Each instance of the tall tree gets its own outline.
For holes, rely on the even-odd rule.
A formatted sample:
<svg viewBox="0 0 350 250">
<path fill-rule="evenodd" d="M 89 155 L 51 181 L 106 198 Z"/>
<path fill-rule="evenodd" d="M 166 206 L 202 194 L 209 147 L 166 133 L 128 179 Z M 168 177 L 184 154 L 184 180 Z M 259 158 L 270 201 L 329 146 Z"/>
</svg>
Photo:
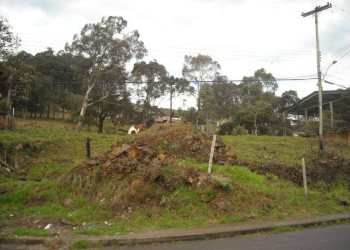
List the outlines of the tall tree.
<svg viewBox="0 0 350 250">
<path fill-rule="evenodd" d="M 167 91 L 169 92 L 170 100 L 170 120 L 169 118 L 170 123 L 172 123 L 173 111 L 173 98 L 182 94 L 188 93 L 190 94 L 194 93 L 194 89 L 186 79 L 182 78 L 176 78 L 173 76 L 169 76 L 171 77 L 167 77 Z"/>
<path fill-rule="evenodd" d="M 11 32 L 11 27 L 6 18 L 2 16 L 0 16 L 0 61 L 3 61 L 8 56 L 12 54 L 13 54 L 15 49 L 18 48 L 20 42 L 18 37 L 14 35 L 12 31 Z"/>
<path fill-rule="evenodd" d="M 151 107 L 156 99 L 160 97 L 165 93 L 167 86 L 167 72 L 165 66 L 161 65 L 156 61 L 151 61 L 147 63 L 143 61 L 135 64 L 132 72 L 132 76 L 138 86 L 137 87 L 138 95 L 143 101 L 143 120 L 150 118 L 150 111 Z"/>
<path fill-rule="evenodd" d="M 276 110 L 278 105 L 278 99 L 275 95 L 275 92 L 278 86 L 277 82 L 273 79 L 275 79 L 271 73 L 267 73 L 264 69 L 260 69 L 255 72 L 253 76 L 243 77 L 241 84 L 238 87 L 240 95 L 240 109 L 237 121 L 238 125 L 242 125 L 246 127 L 252 134 L 258 135 L 258 131 L 265 131 L 269 125 L 272 121 L 274 116 L 274 110 Z"/>
<path fill-rule="evenodd" d="M 184 78 L 190 81 L 194 81 L 197 88 L 197 110 L 200 114 L 200 95 L 201 85 L 204 81 L 208 81 L 213 80 L 219 75 L 219 71 L 221 68 L 220 64 L 212 59 L 209 55 L 198 54 L 197 56 L 185 56 L 184 61 L 184 65 L 182 70 L 182 74 Z M 198 126 L 198 119 L 197 124 Z"/>
<path fill-rule="evenodd" d="M 75 85 L 74 88 L 79 87 L 80 83 L 73 83 L 76 80 L 76 75 L 73 66 L 73 59 L 71 54 L 63 53 L 62 52 L 55 54 L 51 48 L 47 48 L 47 50 L 36 54 L 31 60 L 31 62 L 41 74 L 47 76 L 48 82 L 44 86 L 47 93 L 45 96 L 47 115 L 48 119 L 52 110 L 53 110 L 52 115 L 55 116 L 55 112 L 57 108 L 61 108 L 62 112 L 62 117 L 64 120 L 64 109 L 67 108 L 66 101 L 68 95 L 68 91 L 71 91 L 73 88 L 73 84 Z"/>
<path fill-rule="evenodd" d="M 87 62 L 85 71 L 83 75 L 86 86 L 86 90 L 78 121 L 78 127 L 82 126 L 83 117 L 85 116 L 86 110 L 89 105 L 90 95 L 96 85 L 100 83 L 101 72 L 108 72 L 115 69 L 118 72 L 122 72 L 127 62 L 129 62 L 132 58 L 141 59 L 145 55 L 147 51 L 144 46 L 143 42 L 139 40 L 140 34 L 135 30 L 129 33 L 126 32 L 127 22 L 123 17 L 110 16 L 108 17 L 103 17 L 101 22 L 89 24 L 86 24 L 79 35 L 75 35 L 71 44 L 66 44 L 66 50 L 71 53 L 85 58 Z M 106 95 L 100 97 L 100 101 L 110 96 L 113 92 L 113 87 L 107 91 L 102 92 Z"/>
<path fill-rule="evenodd" d="M 292 90 L 290 90 L 282 93 L 282 95 L 280 99 L 280 109 L 281 111 L 285 111 L 287 108 L 292 106 L 296 104 L 299 100 L 298 96 L 296 91 Z"/>
</svg>

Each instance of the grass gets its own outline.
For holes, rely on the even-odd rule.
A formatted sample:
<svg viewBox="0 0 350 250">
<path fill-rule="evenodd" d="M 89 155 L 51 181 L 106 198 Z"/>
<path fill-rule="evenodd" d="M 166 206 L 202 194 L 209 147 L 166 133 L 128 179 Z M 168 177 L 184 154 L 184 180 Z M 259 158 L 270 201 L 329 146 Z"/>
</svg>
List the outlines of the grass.
<svg viewBox="0 0 350 250">
<path fill-rule="evenodd" d="M 12 229 L 12 233 L 13 235 L 22 236 L 29 236 L 44 237 L 48 237 L 57 236 L 58 234 L 57 232 L 53 232 L 48 230 L 36 228 L 29 228 L 21 226 L 20 227 L 16 227 Z"/>
<path fill-rule="evenodd" d="M 23 161 L 20 170 L 28 180 L 24 181 L 18 180 L 15 175 L 0 175 L 0 185 L 4 186 L 9 192 L 0 195 L 0 225 L 5 225 L 11 228 L 10 235 L 56 236 L 57 232 L 34 228 L 27 228 L 21 224 L 21 218 L 32 222 L 37 219 L 54 220 L 66 219 L 78 226 L 69 233 L 88 235 L 120 235 L 149 228 L 189 227 L 222 223 L 233 223 L 257 219 L 272 219 L 345 212 L 349 212 L 349 207 L 339 205 L 339 200 L 350 200 L 349 183 L 340 182 L 333 185 L 330 190 L 311 189 L 307 199 L 303 194 L 303 189 L 289 182 L 282 181 L 273 175 L 262 176 L 252 172 L 243 166 L 223 166 L 213 164 L 213 182 L 222 187 L 221 191 L 211 188 L 197 189 L 182 184 L 163 198 L 174 206 L 157 207 L 152 211 L 144 211 L 125 218 L 115 217 L 111 210 L 104 208 L 99 201 L 93 201 L 83 196 L 72 193 L 59 185 L 59 178 L 77 164 L 86 159 L 85 152 L 86 137 L 92 138 L 92 155 L 99 155 L 108 150 L 116 140 L 116 134 L 100 134 L 85 130 L 79 132 L 74 129 L 74 125 L 56 121 L 38 120 L 19 120 L 15 131 L 0 131 L 0 142 L 9 148 L 19 144 L 27 143 L 39 145 L 37 152 L 21 152 L 20 156 Z M 223 141 L 233 148 L 242 162 L 253 163 L 297 165 L 303 155 L 317 151 L 317 140 L 312 138 L 233 136 L 224 136 Z M 207 163 L 199 163 L 191 159 L 178 159 L 178 163 L 189 168 L 195 168 L 203 172 L 207 172 Z M 175 168 L 176 164 L 165 167 L 165 178 L 177 175 L 183 175 L 184 168 Z M 225 208 L 220 210 L 215 204 L 204 202 L 200 196 L 204 194 L 211 200 L 225 200 Z M 82 249 L 90 247 L 89 242 L 79 241 L 72 244 L 71 249 Z M 71 205 L 64 205 L 67 199 L 73 200 Z M 348 152 L 347 146 L 343 145 L 342 152 Z M 41 181 L 29 180 L 40 177 Z M 118 135 L 117 139 L 122 139 L 123 135 Z M 109 131 L 114 131 L 111 125 Z"/>
<path fill-rule="evenodd" d="M 68 248 L 73 250 L 76 249 L 85 249 L 94 248 L 94 249 L 98 248 L 102 248 L 102 245 L 94 242 L 90 242 L 85 240 L 80 240 L 76 241 Z"/>
<path fill-rule="evenodd" d="M 314 189 L 309 190 L 309 197 L 304 197 L 303 188 L 299 187 L 288 181 L 282 181 L 273 175 L 269 175 L 263 176 L 250 171 L 248 168 L 240 166 L 231 166 L 213 165 L 212 174 L 215 180 L 219 174 L 222 185 L 230 185 L 234 196 L 227 200 L 232 202 L 230 208 L 234 213 L 235 217 L 228 215 L 218 219 L 221 221 L 248 220 L 250 217 L 263 219 L 280 218 L 285 218 L 299 216 L 305 216 L 345 212 L 349 211 L 348 207 L 339 205 L 337 200 L 342 199 L 349 200 L 350 196 L 349 187 L 346 183 L 340 182 L 333 185 L 330 191 Z M 187 164 L 205 171 L 207 168 L 207 163 L 199 164 L 190 159 L 184 159 L 181 164 Z M 227 178 L 231 178 L 229 182 Z"/>
<path fill-rule="evenodd" d="M 250 164 L 260 163 L 264 164 L 285 165 L 293 166 L 294 165 L 300 166 L 301 158 L 317 154 L 319 152 L 318 145 L 318 138 L 312 137 L 285 137 L 263 136 L 258 136 L 244 135 L 242 136 L 224 136 L 222 137 L 225 144 L 233 148 L 238 156 L 238 161 Z M 339 138 L 325 138 L 326 151 L 335 153 L 347 159 L 350 159 L 350 150 L 349 143 Z"/>
</svg>

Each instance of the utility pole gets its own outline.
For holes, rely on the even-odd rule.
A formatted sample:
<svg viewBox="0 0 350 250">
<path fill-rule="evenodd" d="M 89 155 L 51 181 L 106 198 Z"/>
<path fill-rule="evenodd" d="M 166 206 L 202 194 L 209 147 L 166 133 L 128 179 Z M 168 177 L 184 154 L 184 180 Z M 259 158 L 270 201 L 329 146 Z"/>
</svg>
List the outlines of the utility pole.
<svg viewBox="0 0 350 250">
<path fill-rule="evenodd" d="M 332 7 L 332 6 L 333 5 L 328 2 L 326 5 L 322 6 L 316 6 L 314 10 L 304 13 L 300 14 L 304 17 L 306 17 L 314 14 L 315 18 L 316 41 L 317 57 L 317 67 L 318 85 L 318 89 L 319 109 L 319 129 L 320 149 L 322 152 L 324 148 L 323 135 L 323 122 L 322 101 L 322 87 L 321 72 L 320 63 L 321 57 L 320 53 L 321 54 L 319 46 L 319 42 L 318 21 L 318 13 L 324 10 L 328 9 Z"/>
</svg>

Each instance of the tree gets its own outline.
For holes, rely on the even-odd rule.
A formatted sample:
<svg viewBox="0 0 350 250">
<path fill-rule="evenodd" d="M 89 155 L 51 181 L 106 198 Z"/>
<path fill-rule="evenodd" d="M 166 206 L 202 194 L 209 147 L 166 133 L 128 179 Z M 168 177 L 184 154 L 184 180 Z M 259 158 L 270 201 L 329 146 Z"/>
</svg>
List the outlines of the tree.
<svg viewBox="0 0 350 250">
<path fill-rule="evenodd" d="M 184 78 L 190 81 L 194 81 L 194 82 L 197 87 L 197 112 L 201 113 L 200 112 L 200 95 L 201 85 L 203 81 L 210 81 L 215 79 L 219 75 L 219 71 L 221 68 L 219 62 L 215 61 L 208 55 L 202 55 L 200 54 L 196 56 L 185 56 L 184 61 L 184 65 L 182 70 L 182 74 Z M 198 119 L 197 124 L 198 126 Z"/>
<path fill-rule="evenodd" d="M 2 61 L 6 59 L 6 57 L 14 53 L 14 51 L 19 45 L 19 38 L 12 33 L 11 28 L 6 18 L 2 16 L 0 16 L 0 61 Z"/>
<path fill-rule="evenodd" d="M 126 79 L 126 73 L 124 69 L 119 69 L 123 71 L 112 70 L 107 72 L 101 72 L 101 75 L 98 77 L 100 82 L 97 86 L 98 86 L 91 96 L 91 101 L 90 103 L 95 110 L 97 114 L 98 120 L 98 133 L 103 133 L 103 128 L 104 120 L 108 117 L 113 118 L 121 112 L 121 108 L 124 104 L 128 104 L 129 100 L 128 98 L 128 94 L 125 83 Z M 100 98 L 105 96 L 107 98 Z"/>
<path fill-rule="evenodd" d="M 265 69 L 260 69 L 254 72 L 254 76 L 244 77 L 243 78 L 241 83 L 238 87 L 240 95 L 240 110 L 237 119 L 237 125 L 242 125 L 252 133 L 258 135 L 259 129 L 262 133 L 266 133 L 269 127 L 274 121 L 274 112 L 277 108 L 279 98 L 275 96 L 275 92 L 278 86 L 274 79 L 275 79 L 271 73 L 266 73 Z"/>
<path fill-rule="evenodd" d="M 75 35 L 71 44 L 66 44 L 66 51 L 85 59 L 85 67 L 82 75 L 86 86 L 85 94 L 78 120 L 78 127 L 82 127 L 82 121 L 88 106 L 91 105 L 90 100 L 90 95 L 96 85 L 100 83 L 100 79 L 102 72 L 109 72 L 115 70 L 118 72 L 122 72 L 127 62 L 129 62 L 132 58 L 141 59 L 145 55 L 147 51 L 144 46 L 143 42 L 139 40 L 140 34 L 135 30 L 129 33 L 128 34 L 125 30 L 127 26 L 127 21 L 121 17 L 111 16 L 107 17 L 103 17 L 100 23 L 86 24 L 79 35 Z M 113 88 L 100 92 L 106 95 L 104 95 L 99 98 L 100 101 L 110 96 L 113 92 Z"/>
<path fill-rule="evenodd" d="M 282 93 L 282 95 L 280 99 L 280 109 L 281 111 L 285 111 L 288 108 L 296 104 L 299 100 L 298 95 L 297 97 L 297 92 L 293 90 L 289 90 Z"/>
<path fill-rule="evenodd" d="M 167 91 L 169 92 L 170 98 L 170 117 L 169 122 L 172 123 L 173 111 L 173 98 L 181 94 L 188 93 L 193 93 L 194 91 L 194 89 L 186 79 L 180 78 L 176 78 L 172 76 L 171 76 L 167 78 L 167 84 L 168 82 Z"/>
<path fill-rule="evenodd" d="M 54 52 L 51 48 L 47 48 L 47 50 L 36 54 L 31 60 L 31 62 L 41 74 L 47 76 L 48 82 L 44 86 L 47 93 L 45 96 L 45 100 L 47 113 L 47 118 L 49 118 L 52 109 L 53 119 L 55 116 L 57 106 L 60 107 L 62 111 L 62 119 L 64 119 L 64 109 L 67 109 L 66 101 L 67 103 L 68 92 L 80 87 L 81 83 L 73 83 L 76 79 L 75 71 L 73 65 L 73 61 L 74 59 L 71 54 L 60 52 L 56 54 Z"/>
<path fill-rule="evenodd" d="M 256 81 L 262 82 L 261 83 L 265 92 L 270 92 L 275 93 L 275 92 L 278 88 L 278 83 L 277 83 L 275 78 L 274 77 L 271 73 L 267 73 L 264 68 L 262 68 L 256 71 L 255 71 L 253 79 Z"/>
<path fill-rule="evenodd" d="M 156 61 L 151 61 L 147 63 L 143 61 L 135 64 L 132 73 L 132 78 L 136 81 L 137 87 L 137 94 L 140 99 L 143 99 L 143 120 L 150 118 L 150 110 L 152 105 L 156 99 L 160 97 L 165 93 L 167 86 L 166 82 L 167 80 L 167 72 L 165 67 Z"/>
</svg>

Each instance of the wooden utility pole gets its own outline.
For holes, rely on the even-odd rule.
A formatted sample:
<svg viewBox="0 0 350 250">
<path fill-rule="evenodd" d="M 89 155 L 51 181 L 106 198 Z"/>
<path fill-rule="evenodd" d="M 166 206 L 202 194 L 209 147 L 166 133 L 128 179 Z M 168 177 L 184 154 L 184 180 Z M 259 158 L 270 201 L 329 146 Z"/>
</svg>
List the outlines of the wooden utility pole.
<svg viewBox="0 0 350 250">
<path fill-rule="evenodd" d="M 310 15 L 314 15 L 315 16 L 315 20 L 316 40 L 317 60 L 317 67 L 318 85 L 318 89 L 319 109 L 319 135 L 320 145 L 320 149 L 322 152 L 324 148 L 323 135 L 323 122 L 322 101 L 322 88 L 321 73 L 321 69 L 320 64 L 321 54 L 319 46 L 319 42 L 318 21 L 318 13 L 324 10 L 328 9 L 332 7 L 332 5 L 328 2 L 326 5 L 322 6 L 316 6 L 314 10 L 304 13 L 300 14 L 304 17 L 306 17 Z"/>
</svg>

